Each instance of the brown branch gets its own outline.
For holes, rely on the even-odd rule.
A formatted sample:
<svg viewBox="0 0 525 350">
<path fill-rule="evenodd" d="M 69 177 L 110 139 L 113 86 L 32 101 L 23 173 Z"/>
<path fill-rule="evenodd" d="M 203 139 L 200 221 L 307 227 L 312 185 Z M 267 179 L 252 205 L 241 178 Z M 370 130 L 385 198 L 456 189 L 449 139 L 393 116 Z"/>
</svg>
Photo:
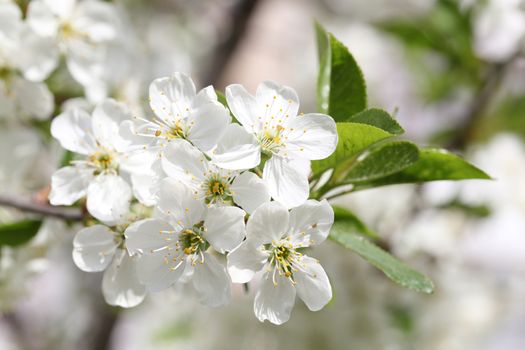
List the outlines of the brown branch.
<svg viewBox="0 0 525 350">
<path fill-rule="evenodd" d="M 216 85 L 220 79 L 225 67 L 235 52 L 245 33 L 249 21 L 253 14 L 257 4 L 260 0 L 238 0 L 228 9 L 225 20 L 232 26 L 225 37 L 216 47 L 213 54 L 213 59 L 208 68 L 203 75 L 202 82 L 204 86 L 211 85 Z"/>
<path fill-rule="evenodd" d="M 17 198 L 10 196 L 0 195 L 0 206 L 9 207 L 17 209 L 26 212 L 38 214 L 49 217 L 53 217 L 65 220 L 74 221 L 83 221 L 84 216 L 81 210 L 79 209 L 60 207 L 55 207 L 45 204 L 40 204 L 30 200 L 25 199 Z"/>
<path fill-rule="evenodd" d="M 504 62 L 492 64 L 488 69 L 485 78 L 475 93 L 473 98 L 469 106 L 466 111 L 460 130 L 450 141 L 446 146 L 453 149 L 459 150 L 463 150 L 472 138 L 475 131 L 478 120 L 482 118 L 493 99 L 497 93 L 508 69 L 517 58 L 521 57 L 521 52 L 519 52 Z"/>
</svg>

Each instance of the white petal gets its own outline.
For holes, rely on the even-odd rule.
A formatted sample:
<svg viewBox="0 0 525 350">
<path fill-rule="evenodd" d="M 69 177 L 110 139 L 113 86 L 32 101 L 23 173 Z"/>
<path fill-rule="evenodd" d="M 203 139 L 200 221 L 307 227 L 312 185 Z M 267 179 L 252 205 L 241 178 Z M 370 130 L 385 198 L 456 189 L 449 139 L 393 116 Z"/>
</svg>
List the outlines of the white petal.
<svg viewBox="0 0 525 350">
<path fill-rule="evenodd" d="M 125 250 L 119 249 L 112 263 L 104 274 L 102 284 L 102 291 L 106 302 L 111 305 L 127 308 L 136 306 L 144 300 L 146 293 L 146 289 L 144 285 L 140 283 L 137 276 L 135 262 L 133 258 L 129 256 Z"/>
<path fill-rule="evenodd" d="M 108 174 L 100 174 L 93 180 L 89 186 L 87 192 L 87 201 L 86 205 L 89 213 L 99 220 L 109 224 L 115 224 L 121 221 L 124 216 L 128 213 L 130 203 L 132 196 L 131 188 L 127 182 L 119 176 Z"/>
<path fill-rule="evenodd" d="M 86 195 L 86 192 L 91 180 L 93 179 L 92 170 L 73 166 L 69 166 L 60 169 L 53 174 L 51 180 L 51 191 L 49 195 L 49 200 L 52 205 L 71 205 L 78 200 Z"/>
<path fill-rule="evenodd" d="M 18 37 L 22 23 L 21 19 L 22 15 L 20 8 L 13 2 L 4 1 L 0 3 L 0 38 L 3 40 L 16 41 Z"/>
<path fill-rule="evenodd" d="M 140 203 L 147 206 L 152 206 L 156 204 L 159 190 L 160 186 L 160 182 L 163 177 L 161 171 L 152 171 L 147 174 L 131 174 L 131 179 L 133 194 Z M 153 168 L 157 168 L 157 166 L 153 164 Z"/>
<path fill-rule="evenodd" d="M 149 89 L 150 107 L 158 117 L 166 121 L 171 120 L 177 115 L 181 113 L 184 117 L 187 114 L 186 109 L 191 107 L 192 102 L 196 95 L 196 90 L 193 81 L 187 76 L 181 73 L 176 73 L 171 77 L 165 77 L 154 80 L 150 85 Z"/>
<path fill-rule="evenodd" d="M 35 32 L 39 35 L 49 37 L 53 37 L 57 34 L 59 26 L 59 20 L 56 15 L 48 5 L 44 1 L 36 0 L 29 2 L 27 10 L 27 22 Z"/>
<path fill-rule="evenodd" d="M 235 178 L 230 188 L 233 194 L 233 198 L 236 203 L 249 213 L 251 213 L 264 203 L 269 202 L 271 198 L 267 185 L 261 178 L 252 172 L 246 171 Z"/>
<path fill-rule="evenodd" d="M 125 105 L 112 99 L 105 99 L 104 101 L 97 105 L 93 112 L 92 119 L 92 127 L 93 133 L 98 143 L 105 147 L 110 149 L 121 150 L 124 142 L 121 138 L 119 132 L 120 124 L 124 121 L 131 118 L 130 117 L 129 111 Z"/>
<path fill-rule="evenodd" d="M 168 178 L 161 180 L 158 203 L 158 208 L 171 219 L 171 223 L 181 225 L 187 228 L 190 228 L 204 219 L 205 212 L 205 208 L 204 204 L 195 198 L 195 194 L 186 186 L 175 180 Z"/>
<path fill-rule="evenodd" d="M 38 82 L 46 79 L 49 75 L 57 66 L 59 62 L 59 53 L 56 41 L 52 38 L 48 38 L 37 35 L 31 30 L 28 27 L 23 33 L 21 40 L 22 44 L 17 56 L 17 65 L 23 72 L 25 78 L 29 80 Z"/>
<path fill-rule="evenodd" d="M 262 114 L 263 118 L 268 122 L 282 120 L 282 124 L 286 124 L 287 120 L 296 116 L 299 109 L 299 99 L 295 91 L 291 88 L 287 86 L 281 85 L 271 81 L 266 81 L 258 85 L 256 93 L 256 99 L 259 106 L 264 106 Z"/>
<path fill-rule="evenodd" d="M 146 219 L 132 223 L 125 231 L 126 241 L 126 246 L 130 254 L 141 253 L 154 253 L 152 252 L 168 246 L 170 243 L 169 239 L 177 237 L 173 227 L 169 224 L 163 221 L 155 219 Z"/>
<path fill-rule="evenodd" d="M 205 181 L 206 177 L 205 173 L 208 171 L 207 160 L 203 153 L 189 143 L 183 140 L 177 140 L 167 145 L 163 152 L 162 163 L 162 167 L 164 171 L 170 178 L 178 180 L 184 184 L 193 188 L 200 187 L 201 183 Z"/>
<path fill-rule="evenodd" d="M 46 119 L 50 116 L 54 108 L 54 99 L 52 94 L 45 83 L 32 82 L 22 78 L 16 78 L 13 82 L 13 93 L 16 99 L 18 109 L 23 116 L 30 116 L 41 120 Z"/>
<path fill-rule="evenodd" d="M 258 118 L 262 112 L 254 96 L 253 96 L 241 85 L 237 84 L 233 84 L 226 87 L 225 93 L 229 108 L 238 121 L 240 122 L 249 133 L 254 133 L 261 130 L 261 122 Z"/>
<path fill-rule="evenodd" d="M 99 43 L 100 42 L 112 40 L 117 36 L 118 22 L 118 14 L 115 7 L 107 3 L 99 1 L 84 1 L 79 2 L 75 10 L 74 16 L 71 21 L 74 29 L 86 34 L 91 42 Z"/>
<path fill-rule="evenodd" d="M 181 257 L 175 262 L 172 260 L 174 256 L 168 256 L 168 249 L 152 254 L 145 254 L 140 256 L 136 262 L 137 275 L 140 282 L 144 284 L 149 291 L 156 292 L 166 289 L 173 285 L 182 275 L 185 269 L 186 261 Z"/>
<path fill-rule="evenodd" d="M 297 206 L 305 202 L 309 195 L 309 184 L 307 175 L 288 161 L 280 157 L 272 156 L 265 164 L 263 171 L 263 177 L 269 188 L 270 193 L 274 199 L 280 202 L 288 208 Z"/>
<path fill-rule="evenodd" d="M 257 318 L 262 322 L 267 319 L 272 323 L 278 325 L 282 324 L 288 321 L 295 302 L 295 297 L 296 291 L 290 280 L 276 275 L 276 285 L 274 284 L 271 273 L 266 273 L 261 282 L 260 288 L 256 295 L 254 303 L 254 311 Z"/>
<path fill-rule="evenodd" d="M 77 0 L 44 0 L 43 2 L 45 3 L 54 14 L 58 16 L 62 19 L 69 17 L 73 14 L 76 3 L 77 5 Z"/>
<path fill-rule="evenodd" d="M 228 274 L 224 266 L 218 262 L 216 258 L 206 252 L 204 254 L 204 264 L 198 263 L 195 267 L 193 277 L 193 283 L 194 287 L 199 294 L 202 303 L 212 307 L 216 307 L 228 304 L 231 298 L 231 282 Z"/>
<path fill-rule="evenodd" d="M 73 152 L 86 155 L 96 151 L 96 143 L 93 137 L 92 133 L 91 116 L 86 112 L 79 109 L 75 109 L 71 110 L 68 110 L 54 118 L 51 125 L 51 135 L 58 140 L 62 147 Z"/>
<path fill-rule="evenodd" d="M 260 162 L 260 156 L 261 150 L 258 142 L 254 135 L 247 132 L 243 127 L 238 124 L 230 124 L 222 138 L 219 141 L 217 146 L 212 153 L 212 162 L 221 168 L 235 170 L 255 168 Z"/>
<path fill-rule="evenodd" d="M 165 176 L 161 169 L 160 160 L 156 151 L 149 149 L 142 149 L 128 152 L 120 153 L 118 159 L 120 169 L 130 174 L 145 175 L 154 175 Z"/>
<path fill-rule="evenodd" d="M 81 270 L 89 272 L 96 272 L 104 270 L 111 262 L 117 248 L 117 243 L 115 239 L 115 233 L 105 226 L 101 225 L 94 225 L 80 230 L 75 236 L 73 243 L 73 259 L 75 263 Z"/>
<path fill-rule="evenodd" d="M 205 226 L 207 230 L 204 235 L 206 240 L 209 242 L 214 249 L 222 253 L 226 251 L 230 251 L 241 243 L 245 236 L 245 225 L 244 221 L 245 213 L 242 209 L 230 206 L 223 207 L 212 207 L 208 209 L 205 220 Z"/>
<path fill-rule="evenodd" d="M 225 132 L 230 122 L 231 118 L 228 112 L 224 106 L 217 102 L 202 105 L 192 110 L 187 122 L 193 123 L 193 125 L 188 132 L 188 138 L 196 147 L 205 152 L 210 150 L 214 147 Z"/>
<path fill-rule="evenodd" d="M 329 116 L 321 114 L 306 114 L 291 119 L 286 126 L 286 149 L 291 158 L 298 157 L 313 160 L 323 159 L 334 153 L 338 140 L 338 136 L 335 121 Z"/>
<path fill-rule="evenodd" d="M 311 311 L 317 311 L 323 308 L 332 298 L 332 291 L 331 286 L 325 271 L 316 259 L 311 258 L 307 256 L 303 256 L 301 263 L 302 268 L 305 269 L 294 273 L 294 279 L 298 295 L 305 303 Z"/>
<path fill-rule="evenodd" d="M 227 257 L 227 261 L 228 271 L 234 283 L 244 283 L 249 282 L 258 271 L 262 270 L 268 259 L 268 254 L 264 253 L 260 248 L 261 247 L 256 245 L 250 240 L 246 240 L 229 253 Z"/>
<path fill-rule="evenodd" d="M 304 244 L 306 246 L 313 245 L 317 245 L 323 242 L 328 235 L 334 221 L 334 213 L 332 208 L 329 203 L 325 200 L 319 202 L 315 200 L 308 200 L 303 204 L 291 210 L 290 215 L 290 226 L 288 231 L 290 236 L 294 236 L 294 241 Z"/>
<path fill-rule="evenodd" d="M 281 204 L 277 202 L 269 202 L 262 205 L 254 211 L 249 219 L 246 227 L 247 235 L 247 239 L 252 240 L 257 245 L 270 243 L 274 240 L 278 240 L 282 238 L 288 228 L 289 216 L 288 210 Z"/>
<path fill-rule="evenodd" d="M 205 104 L 211 102 L 216 102 L 218 101 L 216 92 L 215 91 L 213 87 L 214 86 L 208 86 L 208 87 L 201 89 L 197 94 L 192 104 L 192 108 L 195 108 L 203 104 Z"/>
</svg>

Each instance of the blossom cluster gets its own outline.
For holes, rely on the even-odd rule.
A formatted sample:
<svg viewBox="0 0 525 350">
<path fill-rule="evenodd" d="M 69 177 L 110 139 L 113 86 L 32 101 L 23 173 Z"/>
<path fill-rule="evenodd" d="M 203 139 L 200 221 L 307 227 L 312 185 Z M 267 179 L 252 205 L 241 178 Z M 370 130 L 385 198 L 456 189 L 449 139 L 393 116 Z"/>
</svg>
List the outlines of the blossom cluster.
<svg viewBox="0 0 525 350">
<path fill-rule="evenodd" d="M 204 304 L 215 307 L 230 303 L 232 283 L 247 283 L 253 280 L 258 289 L 255 297 L 254 310 L 258 320 L 280 324 L 288 320 L 297 294 L 311 311 L 320 310 L 333 296 L 327 275 L 317 260 L 304 254 L 304 248 L 318 245 L 326 239 L 334 219 L 333 209 L 326 201 L 309 200 L 309 183 L 310 161 L 325 158 L 334 152 L 338 140 L 335 121 L 328 115 L 299 113 L 299 98 L 293 89 L 270 82 L 261 82 L 254 97 L 243 86 L 236 84 L 226 87 L 227 107 L 218 101 L 215 90 L 210 86 L 197 92 L 193 81 L 182 73 L 154 80 L 149 87 L 149 104 L 153 113 L 151 118 L 133 117 L 125 105 L 108 98 L 96 106 L 91 114 L 79 107 L 69 108 L 52 120 L 51 133 L 65 149 L 79 155 L 52 176 L 50 202 L 54 205 L 71 205 L 85 198 L 86 209 L 99 223 L 82 229 L 74 239 L 73 259 L 83 271 L 105 271 L 102 289 L 107 303 L 130 308 L 140 303 L 148 292 L 155 292 L 182 285 L 189 287 Z"/>
<path fill-rule="evenodd" d="M 117 43 L 122 30 L 117 9 L 114 5 L 102 1 L 50 0 L 34 0 L 29 2 L 24 17 L 21 9 L 15 2 L 8 0 L 0 0 L 0 118 L 13 118 L 14 116 L 44 120 L 50 117 L 54 109 L 53 94 L 45 82 L 59 66 L 62 57 L 71 77 L 83 87 L 90 100 L 102 99 L 106 95 L 105 64 L 112 49 Z"/>
</svg>

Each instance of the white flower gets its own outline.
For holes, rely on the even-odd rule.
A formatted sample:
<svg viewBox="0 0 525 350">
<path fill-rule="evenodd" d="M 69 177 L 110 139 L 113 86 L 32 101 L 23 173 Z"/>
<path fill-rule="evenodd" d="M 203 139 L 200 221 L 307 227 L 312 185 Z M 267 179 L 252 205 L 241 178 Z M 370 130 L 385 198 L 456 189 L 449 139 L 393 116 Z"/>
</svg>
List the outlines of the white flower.
<svg viewBox="0 0 525 350">
<path fill-rule="evenodd" d="M 242 172 L 222 169 L 209 162 L 203 153 L 184 140 L 173 142 L 164 150 L 162 161 L 163 170 L 170 177 L 182 183 L 192 189 L 195 197 L 209 205 L 218 204 L 230 204 L 234 202 L 250 213 L 263 203 L 270 201 L 270 195 L 264 181 L 257 175 L 248 171 Z"/>
<path fill-rule="evenodd" d="M 150 84 L 149 91 L 150 106 L 156 116 L 152 121 L 140 119 L 143 123 L 133 123 L 129 122 L 124 125 L 122 132 L 123 136 L 127 135 L 132 142 L 145 144 L 152 149 L 160 149 L 173 140 L 183 139 L 187 140 L 204 152 L 211 150 L 215 146 L 226 130 L 230 122 L 231 118 L 225 107 L 217 101 L 217 96 L 211 86 L 203 89 L 197 93 L 194 83 L 188 76 L 177 72 L 173 76 L 156 79 Z"/>
<path fill-rule="evenodd" d="M 158 204 L 158 208 L 164 216 L 164 220 L 150 219 L 137 222 L 129 226 L 125 232 L 127 239 L 127 246 L 131 253 L 141 253 L 137 267 L 138 277 L 150 291 L 159 291 L 167 288 L 178 282 L 192 281 L 195 289 L 200 296 L 202 302 L 210 306 L 219 306 L 228 303 L 231 297 L 230 278 L 225 268 L 209 251 L 209 247 L 219 252 L 230 251 L 242 241 L 245 234 L 244 211 L 236 207 L 216 207 L 208 208 L 201 202 L 195 199 L 190 189 L 180 183 L 168 178 L 162 181 Z"/>
<path fill-rule="evenodd" d="M 45 84 L 41 83 L 56 66 L 57 53 L 53 48 L 53 44 L 48 39 L 37 37 L 21 19 L 21 12 L 17 5 L 9 2 L 0 2 L 0 118 L 31 117 L 41 119 L 46 119 L 52 113 L 54 105 L 53 96 Z"/>
<path fill-rule="evenodd" d="M 105 299 L 108 304 L 124 307 L 134 307 L 142 302 L 146 294 L 146 288 L 137 278 L 135 257 L 129 255 L 125 247 L 125 238 L 122 232 L 118 233 L 103 225 L 95 225 L 80 230 L 76 235 L 73 242 L 74 247 L 73 252 L 73 259 L 76 265 L 82 270 L 88 272 L 94 272 L 105 271 L 102 283 L 102 291 Z"/>
<path fill-rule="evenodd" d="M 475 13 L 474 24 L 474 47 L 478 55 L 483 58 L 492 61 L 501 62 L 507 60 L 518 51 L 523 44 L 525 33 L 525 13 L 522 0 L 491 0 L 486 2 L 481 10 Z"/>
<path fill-rule="evenodd" d="M 112 4 L 96 0 L 85 1 L 67 0 L 36 0 L 29 3 L 27 11 L 27 22 L 39 36 L 53 39 L 57 48 L 65 55 L 67 66 L 74 79 L 87 88 L 100 83 L 100 71 L 103 63 L 106 58 L 108 46 L 118 38 L 120 24 L 118 12 Z"/>
<path fill-rule="evenodd" d="M 66 111 L 54 119 L 51 126 L 51 133 L 60 143 L 67 150 L 87 156 L 86 160 L 74 160 L 72 164 L 57 171 L 52 177 L 50 201 L 54 205 L 70 205 L 82 197 L 87 196 L 87 210 L 96 218 L 110 225 L 119 222 L 123 216 L 128 212 L 132 191 L 128 183 L 120 176 L 122 171 L 133 174 L 149 173 L 153 159 L 145 153 L 135 154 L 126 152 L 126 143 L 119 136 L 118 132 L 120 123 L 128 118 L 128 113 L 124 106 L 109 98 L 97 106 L 91 116 L 86 112 L 80 109 L 72 109 Z"/>
<path fill-rule="evenodd" d="M 293 209 L 289 212 L 284 206 L 277 202 L 266 203 L 259 207 L 251 216 L 246 227 L 246 240 L 228 254 L 228 270 L 234 283 L 245 283 L 251 280 L 257 271 L 265 270 L 260 287 L 255 297 L 254 310 L 257 318 L 261 321 L 268 320 L 275 324 L 282 324 L 288 320 L 294 304 L 296 292 L 310 310 L 317 311 L 324 307 L 333 295 L 327 275 L 317 260 L 302 254 L 299 249 L 319 244 L 325 240 L 334 221 L 334 212 L 326 200 L 320 201 L 309 200 L 302 205 Z"/>
<path fill-rule="evenodd" d="M 242 136 L 242 130 L 235 130 L 235 137 L 229 135 L 222 140 L 214 151 L 212 158 L 217 165 L 230 169 L 248 169 L 257 166 L 260 161 L 260 152 L 268 158 L 263 169 L 263 179 L 267 181 L 272 197 L 289 208 L 302 204 L 309 196 L 308 171 L 308 161 L 326 158 L 334 151 L 337 143 L 337 134 L 335 122 L 331 117 L 321 114 L 298 114 L 299 100 L 293 89 L 270 82 L 265 82 L 259 85 L 255 98 L 240 85 L 231 85 L 226 88 L 226 96 L 230 109 L 249 135 Z"/>
</svg>

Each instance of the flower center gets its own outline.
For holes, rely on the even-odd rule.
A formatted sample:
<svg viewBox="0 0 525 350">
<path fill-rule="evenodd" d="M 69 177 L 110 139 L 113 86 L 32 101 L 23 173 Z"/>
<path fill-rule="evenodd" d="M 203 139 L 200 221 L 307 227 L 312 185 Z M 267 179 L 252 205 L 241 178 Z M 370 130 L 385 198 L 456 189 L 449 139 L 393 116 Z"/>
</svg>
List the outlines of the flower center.
<svg viewBox="0 0 525 350">
<path fill-rule="evenodd" d="M 294 283 L 293 278 L 293 273 L 297 271 L 296 265 L 299 261 L 302 254 L 296 251 L 296 250 L 290 242 L 286 241 L 287 242 L 272 243 L 270 250 L 271 252 L 269 260 L 270 265 L 274 265 L 274 272 L 273 281 L 276 286 L 275 274 L 277 273 L 281 276 L 288 278 Z"/>
<path fill-rule="evenodd" d="M 229 183 L 223 178 L 218 175 L 214 175 L 208 179 L 204 186 L 205 188 L 205 200 L 207 204 L 218 202 L 224 202 L 231 194 L 229 190 Z"/>
<path fill-rule="evenodd" d="M 203 237 L 203 233 L 205 229 L 202 222 L 195 225 L 190 229 L 185 229 L 180 232 L 179 239 L 176 245 L 177 249 L 181 249 L 186 255 L 197 254 L 201 253 L 207 249 L 209 244 L 207 242 Z"/>
<path fill-rule="evenodd" d="M 112 154 L 106 150 L 102 150 L 96 152 L 89 157 L 89 162 L 97 169 L 95 173 L 97 175 L 101 173 L 112 172 L 116 172 L 118 168 L 118 164 L 116 163 L 114 158 Z"/>
<path fill-rule="evenodd" d="M 280 146 L 282 146 L 282 136 L 281 132 L 285 129 L 282 125 L 277 125 L 269 129 L 265 128 L 265 130 L 259 135 L 258 139 L 261 146 L 262 152 L 267 155 L 270 155 L 277 152 Z"/>
<path fill-rule="evenodd" d="M 74 28 L 70 21 L 64 21 L 60 23 L 59 28 L 59 36 L 60 36 L 64 39 L 72 39 L 76 37 L 82 37 L 86 35 Z"/>
</svg>

